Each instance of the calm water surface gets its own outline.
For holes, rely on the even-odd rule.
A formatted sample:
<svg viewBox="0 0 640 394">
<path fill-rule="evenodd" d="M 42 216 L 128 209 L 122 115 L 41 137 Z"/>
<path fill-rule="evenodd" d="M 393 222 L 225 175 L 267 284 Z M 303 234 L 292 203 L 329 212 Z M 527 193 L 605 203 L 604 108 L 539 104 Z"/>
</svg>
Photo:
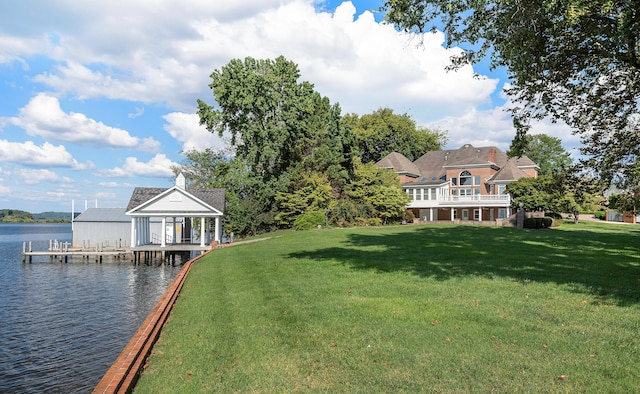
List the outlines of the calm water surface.
<svg viewBox="0 0 640 394">
<path fill-rule="evenodd" d="M 95 263 L 95 259 L 85 260 L 74 258 L 67 263 L 55 261 L 51 263 L 47 257 L 34 258 L 33 263 L 21 263 L 22 241 L 33 241 L 33 250 L 47 250 L 50 240 L 71 241 L 71 224 L 0 224 L 0 393 L 74 393 L 91 392 L 182 267 L 180 263 L 173 265 L 158 262 L 148 265 L 107 259 L 101 264 Z"/>
</svg>

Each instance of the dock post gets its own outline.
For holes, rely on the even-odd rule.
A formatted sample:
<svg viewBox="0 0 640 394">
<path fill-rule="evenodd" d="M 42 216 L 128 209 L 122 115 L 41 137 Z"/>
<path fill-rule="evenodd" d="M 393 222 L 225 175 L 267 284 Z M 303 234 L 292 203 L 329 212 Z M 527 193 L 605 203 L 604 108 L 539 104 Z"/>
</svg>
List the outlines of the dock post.
<svg viewBox="0 0 640 394">
<path fill-rule="evenodd" d="M 26 242 L 23 242 L 22 255 L 22 262 L 25 263 L 26 259 Z"/>
</svg>

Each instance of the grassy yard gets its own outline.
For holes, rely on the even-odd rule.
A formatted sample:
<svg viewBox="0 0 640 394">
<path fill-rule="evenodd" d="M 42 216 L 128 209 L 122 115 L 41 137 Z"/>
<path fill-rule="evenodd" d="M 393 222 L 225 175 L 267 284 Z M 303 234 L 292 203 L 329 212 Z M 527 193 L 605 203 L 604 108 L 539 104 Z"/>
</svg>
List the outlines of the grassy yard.
<svg viewBox="0 0 640 394">
<path fill-rule="evenodd" d="M 182 392 L 238 392 L 269 393 L 308 392 L 423 392 L 446 393 L 473 392 L 594 392 L 637 392 L 640 375 L 640 227 L 594 223 L 566 224 L 557 230 L 540 230 L 444 225 L 431 225 L 272 233 L 263 241 L 217 250 L 194 265 L 173 312 L 134 391 L 141 393 Z"/>
</svg>

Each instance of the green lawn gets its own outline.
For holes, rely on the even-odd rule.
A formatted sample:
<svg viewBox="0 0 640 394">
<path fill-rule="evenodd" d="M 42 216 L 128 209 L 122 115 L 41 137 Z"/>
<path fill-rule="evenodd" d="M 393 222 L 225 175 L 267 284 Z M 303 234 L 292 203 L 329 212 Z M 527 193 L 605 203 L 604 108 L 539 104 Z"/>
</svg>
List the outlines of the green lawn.
<svg viewBox="0 0 640 394">
<path fill-rule="evenodd" d="M 263 241 L 217 250 L 195 263 L 171 316 L 134 391 L 138 392 L 238 392 L 269 393 L 308 392 L 432 392 L 437 393 L 488 392 L 637 392 L 640 378 L 640 227 L 594 223 L 566 224 L 555 230 L 540 230 L 444 225 L 431 225 L 272 233 Z"/>
</svg>

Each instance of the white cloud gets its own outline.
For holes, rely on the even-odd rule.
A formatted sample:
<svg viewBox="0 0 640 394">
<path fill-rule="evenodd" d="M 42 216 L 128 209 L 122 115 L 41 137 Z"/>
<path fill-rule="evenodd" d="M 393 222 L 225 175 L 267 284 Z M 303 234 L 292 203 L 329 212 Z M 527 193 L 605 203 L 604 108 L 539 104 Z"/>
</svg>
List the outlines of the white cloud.
<svg viewBox="0 0 640 394">
<path fill-rule="evenodd" d="M 130 119 L 134 119 L 144 114 L 144 108 L 140 108 L 136 107 L 134 113 L 129 113 L 128 116 Z"/>
<path fill-rule="evenodd" d="M 18 176 L 22 179 L 25 184 L 37 184 L 45 182 L 53 183 L 59 181 L 60 177 L 53 171 L 48 169 L 20 169 L 16 171 Z"/>
<path fill-rule="evenodd" d="M 96 198 L 100 199 L 113 200 L 117 198 L 117 196 L 115 193 L 109 192 L 100 192 L 96 194 Z"/>
<path fill-rule="evenodd" d="M 99 182 L 98 185 L 102 187 L 115 188 L 131 188 L 135 187 L 135 185 L 130 183 L 120 183 L 112 181 L 108 181 L 110 182 Z"/>
<path fill-rule="evenodd" d="M 467 143 L 477 147 L 486 146 L 496 146 L 504 151 L 508 150 L 515 133 L 515 129 L 513 125 L 511 115 L 507 110 L 511 104 L 508 102 L 503 106 L 487 110 L 480 110 L 472 109 L 468 112 L 460 116 L 443 118 L 437 121 L 427 123 L 425 126 L 431 128 L 437 128 L 448 131 L 449 143 L 447 148 L 458 148 Z M 579 137 L 572 135 L 569 127 L 563 123 L 553 123 L 547 120 L 532 123 L 530 134 L 546 134 L 560 139 L 564 148 L 575 157 L 580 155 L 576 148 L 580 145 Z"/>
<path fill-rule="evenodd" d="M 139 162 L 137 158 L 133 157 L 127 157 L 123 166 L 105 170 L 96 171 L 97 176 L 112 177 L 133 177 L 137 176 L 154 177 L 160 178 L 173 176 L 173 173 L 170 167 L 178 165 L 169 159 L 163 154 L 157 154 L 148 162 Z"/>
<path fill-rule="evenodd" d="M 68 168 L 76 170 L 83 170 L 93 168 L 94 164 L 90 161 L 84 163 L 80 163 L 72 157 L 63 145 L 56 146 L 47 142 L 40 146 L 36 145 L 33 141 L 27 141 L 23 143 L 0 140 L 0 161 L 19 163 L 25 166 L 32 167 L 41 167 L 48 168 L 55 167 Z"/>
<path fill-rule="evenodd" d="M 167 103 L 170 108 L 185 112 L 194 111 L 197 98 L 211 98 L 209 75 L 233 58 L 274 58 L 282 54 L 299 65 L 303 79 L 313 82 L 320 93 L 339 103 L 346 112 L 368 113 L 380 107 L 388 106 L 399 112 L 409 112 L 420 122 L 444 116 L 461 114 L 479 103 L 487 102 L 498 81 L 490 79 L 474 79 L 471 67 L 448 73 L 443 69 L 454 51 L 442 48 L 444 37 L 441 33 L 412 37 L 396 31 L 392 26 L 376 23 L 370 11 L 357 15 L 352 2 L 345 2 L 332 13 L 317 11 L 312 0 L 221 2 L 180 2 L 158 1 L 150 5 L 146 0 L 129 1 L 126 7 L 109 3 L 63 2 L 54 11 L 67 25 L 47 21 L 50 30 L 59 32 L 56 38 L 42 37 L 54 49 L 47 51 L 59 66 L 37 76 L 35 80 L 52 88 L 60 94 L 68 93 L 79 98 L 102 97 L 148 103 Z M 47 10 L 51 5 L 43 3 L 42 7 Z M 27 28 L 15 27 L 16 32 Z"/>
<path fill-rule="evenodd" d="M 14 192 L 12 188 L 3 184 L 0 184 L 0 196 L 14 197 Z"/>
<path fill-rule="evenodd" d="M 178 112 L 174 112 L 163 116 L 168 123 L 164 125 L 164 129 L 176 140 L 183 144 L 183 151 L 194 150 L 203 150 L 207 148 L 218 149 L 224 148 L 226 144 L 218 135 L 207 131 L 206 127 L 199 125 L 199 115 Z"/>
<path fill-rule="evenodd" d="M 39 136 L 48 140 L 71 142 L 76 144 L 100 147 L 131 148 L 136 148 L 148 151 L 159 151 L 160 143 L 151 138 L 141 139 L 130 135 L 127 131 L 111 127 L 87 117 L 83 114 L 71 112 L 66 114 L 61 108 L 58 98 L 41 93 L 31 99 L 25 107 L 21 108 L 19 116 L 8 119 L 10 124 L 23 128 L 30 136 Z"/>
</svg>

